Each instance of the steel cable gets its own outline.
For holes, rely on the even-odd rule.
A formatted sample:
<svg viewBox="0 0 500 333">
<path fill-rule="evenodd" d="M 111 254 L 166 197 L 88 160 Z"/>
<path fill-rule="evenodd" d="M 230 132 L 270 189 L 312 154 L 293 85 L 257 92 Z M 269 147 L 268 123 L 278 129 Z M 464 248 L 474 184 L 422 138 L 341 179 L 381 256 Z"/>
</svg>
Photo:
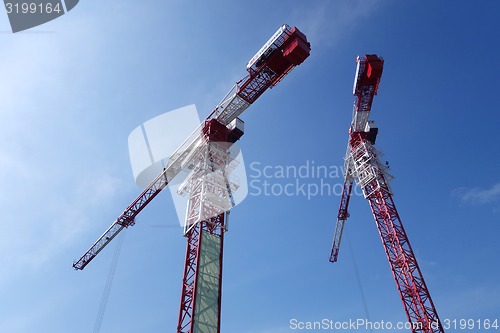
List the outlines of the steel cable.
<svg viewBox="0 0 500 333">
<path fill-rule="evenodd" d="M 116 270 L 117 265 L 121 251 L 122 246 L 125 232 L 123 232 L 119 235 L 117 244 L 111 263 L 104 289 L 100 304 L 95 323 L 93 333 L 99 333 L 104 316 L 113 282 Z"/>
</svg>

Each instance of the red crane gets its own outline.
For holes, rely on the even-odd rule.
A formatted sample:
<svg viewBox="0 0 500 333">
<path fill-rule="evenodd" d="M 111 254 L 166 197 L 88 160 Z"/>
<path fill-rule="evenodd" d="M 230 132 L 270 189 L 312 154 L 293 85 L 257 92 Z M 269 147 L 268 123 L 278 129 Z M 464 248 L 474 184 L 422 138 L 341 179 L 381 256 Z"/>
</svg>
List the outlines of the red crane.
<svg viewBox="0 0 500 333">
<path fill-rule="evenodd" d="M 343 188 L 330 258 L 331 263 L 337 261 L 342 234 L 345 222 L 349 216 L 348 209 L 352 188 L 354 181 L 361 187 L 365 198 L 368 200 L 398 289 L 409 321 L 412 327 L 412 332 L 432 333 L 439 332 L 444 333 L 441 323 L 407 236 L 394 202 L 388 181 L 392 178 L 388 172 L 388 166 L 381 163 L 379 158 L 380 154 L 374 146 L 378 130 L 374 122 L 368 120 L 374 96 L 377 92 L 383 70 L 384 60 L 376 55 L 366 55 L 363 59 L 357 57 L 357 67 L 353 90 L 355 97 L 353 116 L 349 132 L 349 137 L 345 159 L 345 175 Z"/>
<path fill-rule="evenodd" d="M 223 244 L 227 218 L 231 207 L 233 189 L 229 177 L 231 166 L 231 158 L 228 148 L 243 135 L 243 122 L 237 117 L 268 89 L 273 87 L 296 66 L 302 63 L 310 55 L 310 46 L 305 35 L 295 27 L 283 25 L 276 32 L 247 64 L 247 75 L 235 85 L 208 117 L 200 125 L 179 147 L 172 155 L 163 170 L 79 259 L 72 264 L 75 269 L 82 270 L 123 229 L 134 225 L 136 217 L 172 179 L 182 171 L 186 171 L 189 175 L 181 186 L 189 193 L 188 204 L 184 234 L 187 239 L 187 245 L 177 333 L 190 333 L 197 332 L 220 333 L 220 323 Z"/>
</svg>

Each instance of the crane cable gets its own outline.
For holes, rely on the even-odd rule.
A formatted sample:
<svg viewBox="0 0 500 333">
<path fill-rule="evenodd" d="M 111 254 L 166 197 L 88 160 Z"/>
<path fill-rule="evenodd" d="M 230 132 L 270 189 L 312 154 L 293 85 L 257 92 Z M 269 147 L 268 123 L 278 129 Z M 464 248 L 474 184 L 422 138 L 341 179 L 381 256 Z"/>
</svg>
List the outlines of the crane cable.
<svg viewBox="0 0 500 333">
<path fill-rule="evenodd" d="M 357 282 L 361 297 L 366 318 L 367 322 L 371 322 L 365 295 L 362 283 L 357 264 L 355 258 L 351 243 L 350 238 L 347 232 L 346 231 L 346 236 L 349 249 L 350 254 L 351 252 L 351 257 L 354 269 Z M 373 331 L 370 327 L 370 332 L 373 333 Z"/>
<path fill-rule="evenodd" d="M 103 293 L 97 315 L 96 321 L 94 327 L 93 333 L 99 333 L 103 319 L 109 297 L 114 277 L 123 242 L 125 232 L 122 232 L 118 237 L 118 241 L 111 263 Z"/>
</svg>

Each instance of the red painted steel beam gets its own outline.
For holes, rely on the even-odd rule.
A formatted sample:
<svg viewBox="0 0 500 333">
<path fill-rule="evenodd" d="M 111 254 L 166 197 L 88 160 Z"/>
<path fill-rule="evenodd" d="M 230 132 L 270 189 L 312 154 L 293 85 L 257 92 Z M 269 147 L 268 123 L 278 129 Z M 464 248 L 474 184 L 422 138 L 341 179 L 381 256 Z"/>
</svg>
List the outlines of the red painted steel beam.
<svg viewBox="0 0 500 333">
<path fill-rule="evenodd" d="M 177 333 L 193 333 L 195 325 L 196 303 L 196 298 L 198 294 L 198 286 L 199 282 L 198 275 L 198 270 L 200 261 L 202 234 L 205 233 L 219 237 L 220 241 L 219 266 L 220 270 L 218 276 L 218 304 L 217 333 L 220 333 L 220 326 L 222 278 L 223 242 L 225 230 L 225 214 L 221 214 L 206 221 L 199 222 L 196 226 L 192 227 L 186 236 L 188 240 L 187 244 L 181 295 L 180 309 L 177 329 Z"/>
<path fill-rule="evenodd" d="M 441 323 L 413 251 L 390 192 L 382 187 L 373 193 L 368 199 L 393 275 L 405 309 L 409 322 L 422 326 L 413 328 L 411 332 L 434 333 L 444 333 Z"/>
<path fill-rule="evenodd" d="M 384 171 L 380 168 L 376 168 L 377 172 L 376 177 L 365 186 L 365 193 L 372 193 L 366 198 L 369 202 L 382 242 L 391 269 L 409 322 L 412 323 L 412 333 L 445 333 L 439 318 L 437 312 L 411 246 L 407 235 L 393 199 Z M 352 149 L 356 148 L 360 143 L 369 148 L 370 144 L 362 133 L 353 133 L 351 139 Z M 377 159 L 372 150 L 367 150 L 373 160 Z"/>
</svg>

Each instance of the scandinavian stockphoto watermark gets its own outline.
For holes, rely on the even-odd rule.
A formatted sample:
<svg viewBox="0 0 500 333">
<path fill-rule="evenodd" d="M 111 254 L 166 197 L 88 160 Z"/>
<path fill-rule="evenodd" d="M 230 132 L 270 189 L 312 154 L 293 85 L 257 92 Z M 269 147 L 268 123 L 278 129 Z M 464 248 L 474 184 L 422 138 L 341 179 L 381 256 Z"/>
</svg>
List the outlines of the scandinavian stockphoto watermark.
<svg viewBox="0 0 500 333">
<path fill-rule="evenodd" d="M 423 330 L 427 331 L 430 329 L 434 330 L 439 329 L 439 325 L 438 321 L 429 323 L 428 326 L 424 328 L 424 324 L 420 322 L 396 322 L 380 320 L 381 321 L 372 321 L 365 318 L 351 319 L 343 321 L 336 321 L 326 318 L 316 321 L 302 321 L 293 317 L 289 322 L 289 328 L 294 331 L 317 331 L 321 330 L 326 331 L 358 331 L 362 330 L 377 331 L 385 331 L 383 332 L 392 331 L 408 331 Z"/>
<path fill-rule="evenodd" d="M 292 196 L 304 197 L 308 200 L 320 196 L 341 196 L 342 194 L 344 175 L 344 170 L 343 166 L 318 164 L 313 160 L 307 160 L 299 165 L 266 165 L 260 162 L 255 161 L 250 163 L 248 176 L 249 180 L 248 188 L 250 196 L 283 196 L 294 197 Z M 359 195 L 363 195 L 360 187 L 355 187 L 352 194 Z"/>
<path fill-rule="evenodd" d="M 12 31 L 14 33 L 32 28 L 44 24 L 61 16 L 73 9 L 78 4 L 79 0 L 4 0 L 5 9 L 9 19 Z"/>
<path fill-rule="evenodd" d="M 365 318 L 351 319 L 341 321 L 337 321 L 326 318 L 320 320 L 310 321 L 304 321 L 296 318 L 289 319 L 289 329 L 293 331 L 338 331 L 345 332 L 350 331 L 357 332 L 364 331 L 369 331 L 373 332 L 378 331 L 389 332 L 426 331 L 451 330 L 469 331 L 476 332 L 480 330 L 485 332 L 490 331 L 499 331 L 499 318 L 484 318 L 480 319 L 466 318 L 455 318 L 453 319 L 447 318 L 440 321 L 432 321 L 428 323 L 418 322 L 396 322 L 383 320 L 373 321 Z"/>
</svg>

